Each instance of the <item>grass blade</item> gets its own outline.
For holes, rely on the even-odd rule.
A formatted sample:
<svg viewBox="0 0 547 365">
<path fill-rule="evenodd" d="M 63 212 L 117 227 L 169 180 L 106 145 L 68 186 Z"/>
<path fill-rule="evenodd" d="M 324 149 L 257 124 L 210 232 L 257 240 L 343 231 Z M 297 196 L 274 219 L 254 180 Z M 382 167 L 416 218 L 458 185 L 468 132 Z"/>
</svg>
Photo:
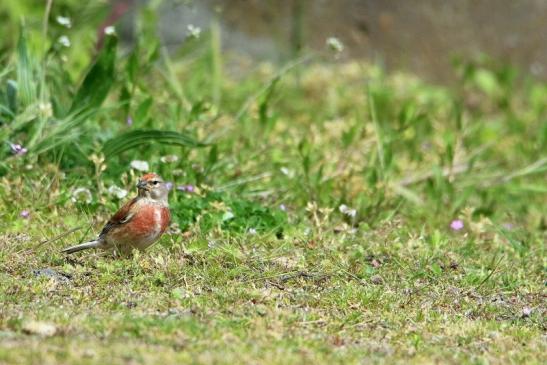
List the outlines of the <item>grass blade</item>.
<svg viewBox="0 0 547 365">
<path fill-rule="evenodd" d="M 20 99 L 20 103 L 24 106 L 28 106 L 34 102 L 36 98 L 36 90 L 32 80 L 34 79 L 33 72 L 33 68 L 28 54 L 26 34 L 24 28 L 21 26 L 19 39 L 17 45 L 17 64 L 16 62 L 17 84 L 18 94 Z"/>
<path fill-rule="evenodd" d="M 115 64 L 117 45 L 117 37 L 114 35 L 107 35 L 104 46 L 96 60 L 87 73 L 73 100 L 69 114 L 75 113 L 81 113 L 96 108 L 100 107 L 104 100 L 105 100 L 114 81 Z"/>
<path fill-rule="evenodd" d="M 106 142 L 103 146 L 103 152 L 106 157 L 112 157 L 130 149 L 131 149 L 154 142 L 162 144 L 176 145 L 193 148 L 206 146 L 207 145 L 198 141 L 188 134 L 172 131 L 150 130 L 138 130 L 125 133 Z"/>
</svg>

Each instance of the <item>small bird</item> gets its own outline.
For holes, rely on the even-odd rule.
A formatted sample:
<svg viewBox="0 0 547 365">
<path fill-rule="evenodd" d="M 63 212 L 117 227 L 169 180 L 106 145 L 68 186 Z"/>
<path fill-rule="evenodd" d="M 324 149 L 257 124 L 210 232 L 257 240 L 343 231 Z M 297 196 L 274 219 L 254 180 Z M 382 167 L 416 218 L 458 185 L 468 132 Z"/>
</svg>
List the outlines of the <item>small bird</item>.
<svg viewBox="0 0 547 365">
<path fill-rule="evenodd" d="M 169 189 L 161 177 L 154 173 L 148 173 L 141 177 L 137 185 L 138 195 L 123 206 L 105 225 L 97 239 L 67 248 L 61 251 L 68 254 L 91 248 L 113 249 L 124 255 L 131 253 L 134 249 L 143 250 L 158 240 L 168 227 L 170 220 L 170 213 L 168 205 L 168 197 Z"/>
</svg>

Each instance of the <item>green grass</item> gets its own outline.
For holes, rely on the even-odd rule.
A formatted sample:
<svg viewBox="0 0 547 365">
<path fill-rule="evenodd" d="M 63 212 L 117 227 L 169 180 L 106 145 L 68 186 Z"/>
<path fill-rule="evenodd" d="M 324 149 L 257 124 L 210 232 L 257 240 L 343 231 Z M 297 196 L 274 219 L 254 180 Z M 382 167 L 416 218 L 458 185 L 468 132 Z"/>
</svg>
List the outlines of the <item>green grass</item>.
<svg viewBox="0 0 547 365">
<path fill-rule="evenodd" d="M 242 75 L 231 73 L 231 57 L 220 53 L 222 39 L 219 28 L 187 42 L 175 54 L 162 51 L 152 31 L 144 32 L 133 49 L 119 48 L 112 36 L 97 58 L 89 34 L 94 34 L 100 8 L 81 9 L 69 1 L 53 7 L 46 35 L 39 14 L 14 1 L 0 5 L 1 28 L 15 35 L 0 46 L 0 202 L 0 364 L 106 363 L 256 363 L 267 364 L 394 363 L 545 364 L 545 276 L 547 137 L 547 85 L 490 60 L 463 63 L 454 70 L 462 77 L 454 88 L 436 87 L 407 74 L 390 72 L 362 62 L 335 63 L 328 53 L 305 56 L 282 67 L 261 64 Z M 125 259 L 90 251 L 67 258 L 60 249 L 95 235 L 124 199 L 119 200 L 108 191 L 113 184 L 132 192 L 139 172 L 129 167 L 132 160 L 143 160 L 174 185 L 193 185 L 195 192 L 173 191 L 169 199 L 174 218 L 170 232 L 148 251 Z M 144 8 L 138 18 L 139 29 L 154 29 L 154 4 Z M 57 14 L 72 16 L 74 28 L 65 31 L 52 21 Z M 35 320 L 53 326 L 55 333 L 46 335 L 30 327 Z M 75 46 L 63 50 L 53 41 L 66 32 Z M 76 188 L 90 189 L 90 202 L 72 199 Z M 29 148 L 25 155 L 12 154 L 9 142 Z M 449 228 L 453 220 L 461 219 L 465 227 L 458 231 Z M 20 10 L 29 15 L 24 27 L 19 28 Z M 48 268 L 54 270 L 52 277 L 35 273 Z M 355 210 L 355 215 L 341 212 L 341 204 Z M 166 162 L 167 155 L 177 155 L 177 161 Z"/>
</svg>

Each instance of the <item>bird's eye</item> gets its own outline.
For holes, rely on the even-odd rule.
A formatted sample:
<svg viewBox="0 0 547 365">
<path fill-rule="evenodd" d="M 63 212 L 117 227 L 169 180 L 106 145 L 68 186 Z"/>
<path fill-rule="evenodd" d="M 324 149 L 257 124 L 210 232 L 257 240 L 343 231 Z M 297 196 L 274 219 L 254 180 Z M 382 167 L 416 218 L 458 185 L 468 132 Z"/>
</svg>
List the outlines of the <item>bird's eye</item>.
<svg viewBox="0 0 547 365">
<path fill-rule="evenodd" d="M 158 185 L 159 183 L 160 182 L 156 180 L 152 182 L 154 186 L 155 185 Z"/>
</svg>

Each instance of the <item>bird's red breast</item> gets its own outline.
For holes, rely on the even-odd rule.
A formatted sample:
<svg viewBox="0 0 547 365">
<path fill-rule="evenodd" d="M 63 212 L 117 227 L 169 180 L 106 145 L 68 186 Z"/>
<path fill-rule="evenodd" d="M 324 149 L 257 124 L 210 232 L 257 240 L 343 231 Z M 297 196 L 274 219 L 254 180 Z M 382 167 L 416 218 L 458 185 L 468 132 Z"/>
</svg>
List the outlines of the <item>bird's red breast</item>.
<svg viewBox="0 0 547 365">
<path fill-rule="evenodd" d="M 157 232 L 160 236 L 165 231 L 169 223 L 170 217 L 169 209 L 155 204 L 147 204 L 149 205 L 144 205 L 136 212 L 134 217 L 127 223 L 128 228 L 132 230 L 137 235 L 145 235 Z"/>
<path fill-rule="evenodd" d="M 103 237 L 108 244 L 116 246 L 122 250 L 130 250 L 134 248 L 144 249 L 156 241 L 164 233 L 168 226 L 170 221 L 170 212 L 167 206 L 166 206 L 140 198 L 136 198 L 124 205 L 109 221 L 101 233 L 101 237 Z"/>
</svg>

